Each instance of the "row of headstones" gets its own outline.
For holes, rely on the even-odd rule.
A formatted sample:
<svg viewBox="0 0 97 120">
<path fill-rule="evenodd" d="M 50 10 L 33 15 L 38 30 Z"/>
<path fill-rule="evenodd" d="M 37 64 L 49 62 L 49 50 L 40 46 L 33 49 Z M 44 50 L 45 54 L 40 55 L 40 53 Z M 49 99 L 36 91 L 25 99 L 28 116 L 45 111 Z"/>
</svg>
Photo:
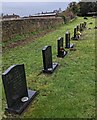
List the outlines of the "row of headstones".
<svg viewBox="0 0 97 120">
<path fill-rule="evenodd" d="M 82 32 L 86 27 L 86 24 L 88 23 L 84 22 L 82 24 L 81 22 L 79 26 L 78 24 L 75 28 L 74 26 L 74 37 L 73 35 L 72 40 L 78 40 L 77 33 L 78 31 Z"/>
<path fill-rule="evenodd" d="M 53 73 L 53 72 L 56 68 L 58 65 L 58 63 L 53 63 L 52 60 L 52 47 L 50 46 L 46 46 L 42 49 L 43 63 L 43 69 L 44 67 L 43 72 L 46 73 Z M 70 44 L 70 32 L 66 32 L 65 37 L 66 37 L 65 41 L 66 39 L 65 43 L 65 47 L 64 48 L 64 43 L 63 45 L 64 41 L 63 37 L 60 37 L 57 41 L 57 57 L 63 58 L 64 57 L 67 55 L 67 51 L 65 51 L 65 48 L 72 48 L 74 47 L 74 44 Z"/>
<path fill-rule="evenodd" d="M 26 76 L 25 71 L 24 64 L 20 64 L 22 65 L 13 65 L 6 70 L 2 75 L 2 79 L 4 87 L 6 99 L 7 100 L 7 104 L 6 111 L 10 113 L 21 114 L 25 109 L 28 105 L 33 99 L 37 94 L 37 92 L 29 89 L 27 89 Z M 58 65 L 58 63 L 53 63 L 52 60 L 52 53 L 51 46 L 46 46 L 42 49 L 43 61 L 43 68 L 44 66 L 43 72 L 50 73 L 51 73 L 55 70 Z M 57 44 L 58 42 L 58 46 L 57 48 L 58 52 L 57 57 L 59 57 L 63 58 L 67 53 L 68 52 L 64 50 L 63 39 L 62 37 L 58 39 Z M 66 32 L 66 44 L 65 48 L 73 48 L 74 46 L 74 44 L 70 44 L 70 32 Z M 82 27 L 81 28 L 82 30 Z"/>
<path fill-rule="evenodd" d="M 52 63 L 52 57 L 51 46 L 45 46 L 42 51 L 43 57 L 43 65 L 44 67 L 43 72 L 47 73 L 51 73 L 55 70 L 58 65 L 58 63 Z M 57 57 L 63 58 L 63 57 L 67 55 L 67 51 L 65 51 L 63 43 L 64 43 L 63 38 L 64 37 L 60 37 L 57 42 L 57 50 L 58 52 Z M 83 23 L 79 24 L 81 25 L 76 25 L 78 26 L 74 28 L 74 36 L 71 38 L 74 40 L 78 40 L 77 34 L 77 30 L 78 31 L 82 32 L 86 27 L 86 22 Z M 65 48 L 73 48 L 74 46 L 74 44 L 70 44 L 70 32 L 66 32 L 65 37 Z"/>
</svg>

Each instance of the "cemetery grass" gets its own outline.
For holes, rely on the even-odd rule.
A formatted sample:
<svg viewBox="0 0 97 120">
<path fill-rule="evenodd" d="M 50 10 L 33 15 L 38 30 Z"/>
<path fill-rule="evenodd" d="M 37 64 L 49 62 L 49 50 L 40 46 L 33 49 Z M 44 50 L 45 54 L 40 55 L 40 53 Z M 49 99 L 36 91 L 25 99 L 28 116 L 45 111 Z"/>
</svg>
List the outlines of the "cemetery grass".
<svg viewBox="0 0 97 120">
<path fill-rule="evenodd" d="M 77 19 L 67 24 L 62 26 L 58 29 L 57 30 L 42 37 L 25 45 L 21 46 L 17 46 L 16 48 L 10 49 L 3 53 L 2 58 L 2 72 L 3 72 L 10 66 L 14 64 L 23 64 L 25 65 L 25 69 L 27 81 L 28 88 L 38 91 L 39 94 L 37 96 L 34 100 L 26 110 L 21 116 L 15 115 L 8 115 L 9 117 L 34 118 L 90 118 L 95 117 L 95 32 L 94 28 L 95 24 L 95 19 L 91 18 L 91 17 L 86 20 L 83 19 L 83 17 L 78 17 Z M 73 28 L 77 25 L 84 21 L 88 22 L 87 23 L 87 28 L 91 28 L 92 29 L 87 29 L 82 32 L 82 35 L 79 41 L 72 41 L 70 42 L 75 44 L 76 51 L 72 51 L 68 50 L 68 54 L 65 58 L 61 59 L 56 57 L 57 53 L 57 41 L 58 37 L 64 37 L 65 39 L 65 33 L 68 29 L 71 33 L 71 38 L 73 35 Z M 58 68 L 54 71 L 54 73 L 49 75 L 45 74 L 42 73 L 43 66 L 42 65 L 42 48 L 46 45 L 51 45 L 52 47 L 53 62 L 58 62 L 59 64 Z M 4 89 L 3 91 L 3 112 L 6 105 L 6 104 L 4 93 Z M 89 24 L 92 20 L 93 24 Z"/>
</svg>

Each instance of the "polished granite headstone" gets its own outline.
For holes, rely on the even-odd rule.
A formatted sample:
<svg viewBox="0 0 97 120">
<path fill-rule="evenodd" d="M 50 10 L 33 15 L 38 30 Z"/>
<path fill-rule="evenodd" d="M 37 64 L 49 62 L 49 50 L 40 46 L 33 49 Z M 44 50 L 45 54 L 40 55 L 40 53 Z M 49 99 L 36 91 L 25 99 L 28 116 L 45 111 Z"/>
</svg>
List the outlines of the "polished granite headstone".
<svg viewBox="0 0 97 120">
<path fill-rule="evenodd" d="M 52 51 L 51 46 L 46 46 L 42 49 L 43 63 L 43 72 L 46 73 L 53 73 L 53 71 L 57 68 L 58 64 L 59 63 L 53 63 L 52 60 Z"/>
<path fill-rule="evenodd" d="M 80 32 L 80 28 L 78 24 L 76 28 L 78 32 L 79 30 Z"/>
<path fill-rule="evenodd" d="M 87 22 L 84 22 L 84 28 L 86 28 L 86 26 Z"/>
<path fill-rule="evenodd" d="M 57 57 L 63 58 L 64 57 L 67 55 L 67 51 L 65 51 L 63 44 L 63 37 L 60 37 L 57 41 L 57 53 L 58 51 Z"/>
<path fill-rule="evenodd" d="M 80 32 L 83 31 L 82 27 L 82 23 L 80 23 Z"/>
<path fill-rule="evenodd" d="M 70 44 L 70 32 L 67 31 L 65 35 L 65 48 L 73 48 L 74 46 L 74 44 Z"/>
<path fill-rule="evenodd" d="M 10 113 L 19 114 L 21 114 L 32 100 L 36 95 L 36 93 L 38 92 L 27 89 L 26 77 L 25 73 L 24 64 L 20 64 L 22 65 L 13 65 L 6 70 L 2 75 L 3 84 L 4 86 L 5 94 L 7 102 L 7 104 L 6 111 Z"/>
<path fill-rule="evenodd" d="M 74 40 L 78 40 L 77 35 L 77 27 L 75 27 L 74 30 L 74 36 L 70 39 Z"/>
<path fill-rule="evenodd" d="M 82 23 L 82 30 L 84 30 L 84 23 Z"/>
</svg>

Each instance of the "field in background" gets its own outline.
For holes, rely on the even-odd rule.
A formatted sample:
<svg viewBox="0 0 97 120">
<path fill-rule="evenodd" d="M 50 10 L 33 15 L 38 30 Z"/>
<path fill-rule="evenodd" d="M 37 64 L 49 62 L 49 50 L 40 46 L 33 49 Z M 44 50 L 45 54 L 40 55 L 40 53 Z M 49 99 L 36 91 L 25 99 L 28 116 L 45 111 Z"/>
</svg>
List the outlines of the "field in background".
<svg viewBox="0 0 97 120">
<path fill-rule="evenodd" d="M 3 68 L 2 72 L 3 72 L 10 66 L 14 64 L 24 64 L 27 78 L 27 83 L 29 88 L 39 91 L 39 93 L 32 103 L 24 113 L 20 116 L 14 116 L 15 117 L 36 118 L 88 118 L 95 117 L 95 28 L 94 30 L 95 23 L 95 19 L 90 17 L 88 20 L 84 20 L 83 17 L 80 17 L 75 20 L 65 25 L 64 25 L 55 31 L 37 39 L 37 40 L 31 42 L 25 45 L 19 46 L 15 48 L 6 50 L 6 52 L 4 52 L 2 56 Z M 82 36 L 79 41 L 72 41 L 70 42 L 75 44 L 76 51 L 69 51 L 68 49 L 68 54 L 65 58 L 61 59 L 56 57 L 57 53 L 57 41 L 58 37 L 64 37 L 64 40 L 65 40 L 65 33 L 68 29 L 71 33 L 71 38 L 73 35 L 73 28 L 78 24 L 85 21 L 87 22 L 87 29 L 86 29 L 82 32 Z M 43 67 L 42 64 L 42 48 L 46 45 L 50 45 L 52 46 L 53 60 L 54 62 L 58 62 L 59 66 L 53 74 L 49 75 L 41 73 Z M 3 93 L 3 111 L 5 106 L 5 102 L 4 91 Z M 93 25 L 88 23 L 93 22 Z M 64 45 L 65 45 L 65 41 L 64 41 Z"/>
</svg>

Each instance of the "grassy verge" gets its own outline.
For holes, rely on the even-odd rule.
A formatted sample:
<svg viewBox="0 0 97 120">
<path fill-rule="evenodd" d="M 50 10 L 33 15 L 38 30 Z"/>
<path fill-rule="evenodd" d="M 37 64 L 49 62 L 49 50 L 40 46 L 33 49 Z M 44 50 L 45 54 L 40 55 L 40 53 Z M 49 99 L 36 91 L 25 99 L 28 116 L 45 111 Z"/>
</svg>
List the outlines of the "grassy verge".
<svg viewBox="0 0 97 120">
<path fill-rule="evenodd" d="M 27 83 L 29 88 L 39 91 L 38 95 L 26 111 L 25 113 L 24 113 L 20 116 L 15 116 L 13 117 L 38 118 L 90 118 L 95 116 L 95 30 L 93 29 L 95 25 L 95 20 L 92 18 L 88 18 L 87 23 L 87 27 L 92 29 L 87 29 L 83 31 L 81 39 L 78 41 L 70 41 L 76 45 L 76 51 L 68 51 L 68 55 L 64 59 L 60 59 L 56 57 L 57 53 L 57 38 L 63 36 L 65 39 L 65 33 L 68 29 L 71 33 L 71 38 L 73 35 L 73 28 L 78 24 L 83 21 L 87 21 L 82 18 L 79 18 L 61 27 L 55 31 L 44 36 L 26 45 L 19 47 L 18 46 L 3 53 L 3 70 L 1 71 L 4 71 L 10 66 L 14 64 L 25 64 L 25 67 L 27 79 Z M 41 52 L 42 48 L 46 45 L 52 45 L 53 61 L 60 63 L 58 68 L 52 75 L 40 74 L 42 70 L 42 54 Z M 4 91 L 3 93 L 3 111 L 5 106 L 5 102 Z M 93 24 L 89 24 L 92 20 Z M 12 117 L 14 116 L 9 116 Z"/>
</svg>

